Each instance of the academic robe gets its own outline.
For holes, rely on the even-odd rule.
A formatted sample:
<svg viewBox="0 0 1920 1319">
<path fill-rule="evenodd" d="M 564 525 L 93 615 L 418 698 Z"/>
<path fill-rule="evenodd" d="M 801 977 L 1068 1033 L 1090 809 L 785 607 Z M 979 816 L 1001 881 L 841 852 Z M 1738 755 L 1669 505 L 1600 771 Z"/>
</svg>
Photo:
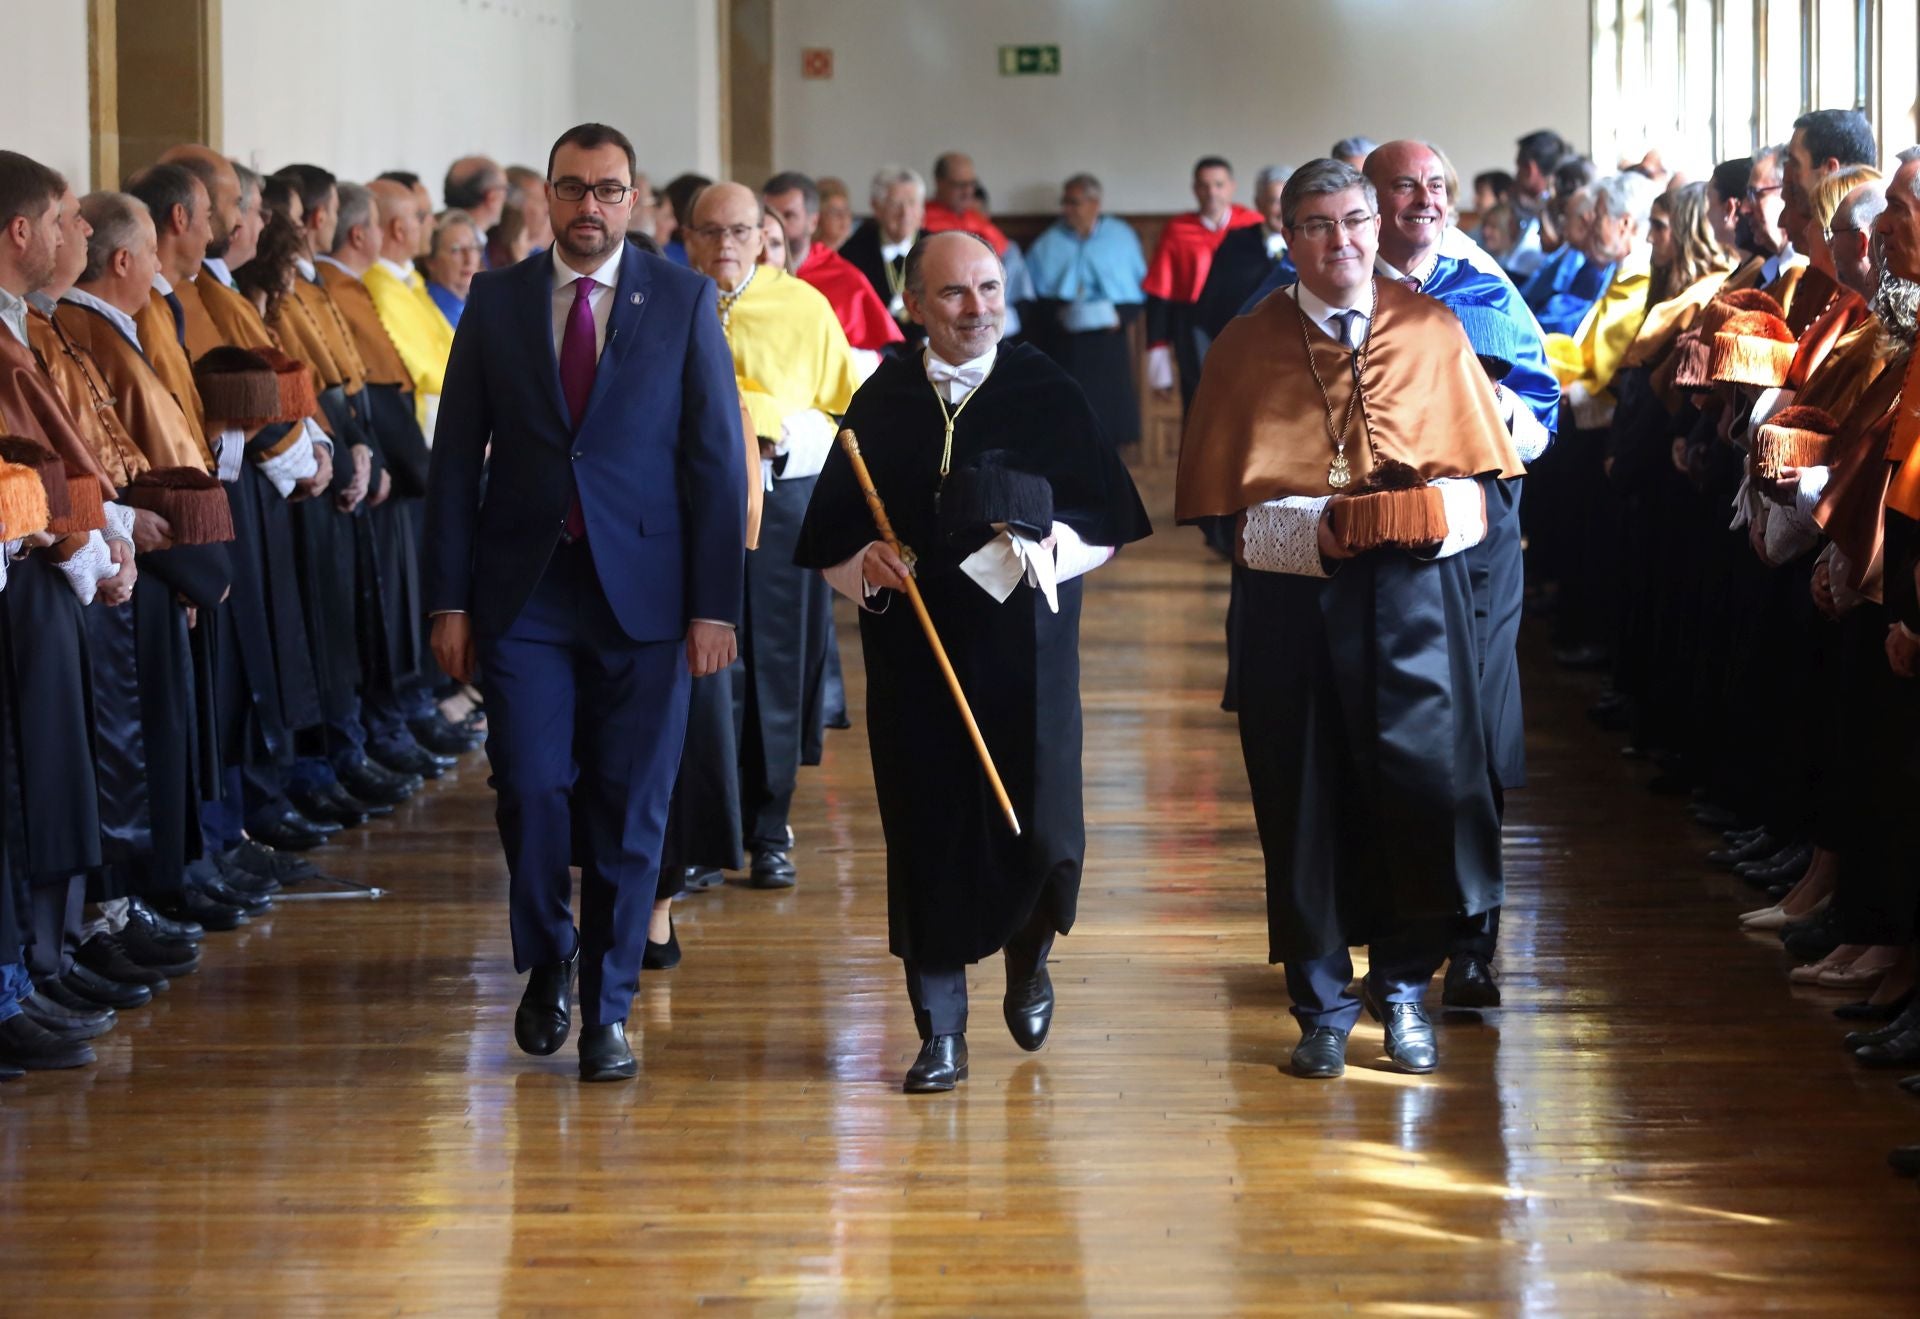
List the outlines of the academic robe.
<svg viewBox="0 0 1920 1319">
<path fill-rule="evenodd" d="M 1208 344 L 1253 300 L 1256 289 L 1269 285 L 1276 287 L 1297 281 L 1297 272 L 1287 250 L 1276 258 L 1268 247 L 1265 224 L 1234 229 L 1225 236 L 1215 252 L 1195 310 L 1199 326 Z"/>
<path fill-rule="evenodd" d="M 1060 585 L 1056 615 L 1038 591 L 1022 587 L 1000 604 L 958 569 L 962 551 L 943 542 L 937 523 L 943 412 L 920 361 L 885 362 L 856 396 L 847 416 L 896 533 L 919 556 L 915 577 L 1025 831 L 1016 838 L 1003 817 L 922 631 L 905 599 L 871 601 L 859 616 L 867 677 L 867 727 L 887 856 L 890 947 L 894 955 L 932 966 L 954 966 L 990 957 L 1041 908 L 1051 929 L 1064 934 L 1074 922 L 1084 854 L 1078 640 L 1083 584 L 1078 578 Z M 1002 346 L 990 375 L 969 397 L 954 427 L 953 469 L 969 466 L 986 450 L 1007 451 L 1010 465 L 1045 477 L 1053 489 L 1054 516 L 1091 544 L 1118 547 L 1144 538 L 1151 528 L 1125 467 L 1102 435 L 1083 393 L 1059 367 L 1030 345 Z M 822 474 L 800 536 L 795 562 L 811 570 L 837 566 L 878 537 L 846 454 L 836 447 Z"/>
<path fill-rule="evenodd" d="M 1578 384 L 1591 399 L 1612 403 L 1606 391 L 1636 338 L 1646 314 L 1652 274 L 1649 254 L 1643 247 L 1618 264 L 1612 281 L 1574 336 L 1550 335 L 1547 340 L 1548 355 L 1561 385 L 1569 391 Z"/>
<path fill-rule="evenodd" d="M 363 275 L 362 283 L 395 350 L 404 363 L 413 386 L 417 420 L 423 433 L 430 437 L 432 420 L 442 391 L 453 339 L 453 327 L 432 303 L 421 277 L 414 272 L 410 281 L 404 282 L 378 262 Z"/>
<path fill-rule="evenodd" d="M 971 233 L 986 239 L 997 255 L 1004 256 L 1009 243 L 1007 236 L 986 216 L 977 209 L 971 208 L 957 212 L 936 200 L 929 200 L 925 207 L 923 227 L 928 234 L 955 231 Z"/>
<path fill-rule="evenodd" d="M 1174 215 L 1162 230 L 1141 288 L 1147 299 L 1147 334 L 1150 345 L 1171 343 L 1179 371 L 1183 413 L 1189 409 L 1198 383 L 1204 346 L 1197 310 L 1215 254 L 1229 232 L 1261 224 L 1260 214 L 1235 203 L 1218 229 L 1209 229 L 1196 211 Z"/>
<path fill-rule="evenodd" d="M 878 222 L 870 217 L 856 228 L 837 253 L 865 276 L 883 307 L 888 309 L 903 333 L 907 350 L 916 348 L 926 337 L 924 328 L 908 318 L 903 305 L 899 305 L 898 288 L 903 287 L 904 258 L 895 261 L 890 268 L 883 255 L 883 236 Z M 915 242 L 926 237 L 929 231 L 923 229 L 915 235 Z"/>
<path fill-rule="evenodd" d="M 811 723 L 823 719 L 821 693 L 830 638 L 831 598 L 824 580 L 793 565 L 794 548 L 823 454 L 793 451 L 772 460 L 762 509 L 761 549 L 747 557 L 746 608 L 740 639 L 743 663 L 735 676 L 742 728 L 740 785 L 747 842 L 754 850 L 785 850 L 788 811 L 809 736 L 821 736 Z M 730 310 L 725 329 L 741 398 L 754 436 L 779 442 L 787 419 L 810 410 L 832 416 L 844 413 L 859 383 L 849 345 L 827 299 L 810 285 L 774 267 L 761 267 Z"/>
<path fill-rule="evenodd" d="M 807 258 L 794 273 L 798 278 L 814 287 L 826 297 L 852 347 L 875 352 L 904 341 L 905 336 L 866 276 L 842 255 L 817 242 L 811 245 Z"/>
<path fill-rule="evenodd" d="M 1481 705 L 1480 638 L 1466 556 L 1437 559 L 1385 548 L 1343 562 L 1327 577 L 1246 569 L 1236 645 L 1242 742 L 1267 869 L 1271 960 L 1298 962 L 1371 940 L 1410 918 L 1462 918 L 1485 913 L 1502 903 L 1499 830 Z M 1270 500 L 1329 496 L 1327 406 L 1341 417 L 1353 393 L 1353 351 L 1308 322 L 1291 293 L 1277 292 L 1229 325 L 1213 349 L 1181 448 L 1175 513 L 1182 521 L 1236 515 Z M 1376 279 L 1374 316 L 1366 351 L 1365 397 L 1372 438 L 1347 447 L 1355 484 L 1364 484 L 1377 453 L 1412 466 L 1424 479 L 1517 476 L 1522 470 L 1486 375 L 1455 315 L 1392 280 Z M 1309 370 L 1308 353 L 1325 387 L 1325 398 Z"/>
<path fill-rule="evenodd" d="M 1133 376 L 1128 328 L 1141 311 L 1146 265 L 1138 237 L 1124 220 L 1103 214 L 1085 239 L 1064 221 L 1057 222 L 1035 240 L 1025 260 L 1036 300 L 1026 329 L 1029 340 L 1055 360 L 1083 388 L 1109 442 L 1120 447 L 1140 439 L 1138 395 Z"/>
</svg>

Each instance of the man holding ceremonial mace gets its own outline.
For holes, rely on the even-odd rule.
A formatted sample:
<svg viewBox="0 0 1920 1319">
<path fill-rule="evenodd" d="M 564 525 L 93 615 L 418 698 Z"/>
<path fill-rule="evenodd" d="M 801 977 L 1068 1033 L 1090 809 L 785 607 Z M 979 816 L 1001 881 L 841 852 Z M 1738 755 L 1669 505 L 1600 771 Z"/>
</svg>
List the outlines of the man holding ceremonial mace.
<svg viewBox="0 0 1920 1319">
<path fill-rule="evenodd" d="M 909 253 L 904 294 L 908 311 L 929 333 L 924 353 L 885 362 L 856 395 L 846 416 L 899 541 L 913 553 L 912 574 L 1023 829 L 1017 834 L 1005 815 L 936 655 L 913 610 L 893 598 L 906 588 L 908 565 L 879 535 L 847 448 L 836 450 L 820 474 L 795 557 L 858 603 L 867 680 L 869 738 L 888 859 L 890 947 L 903 961 L 921 1049 L 903 1084 L 908 1093 L 952 1090 L 968 1073 L 966 967 L 1004 950 L 1008 977 L 1003 1016 L 1021 1049 L 1040 1049 L 1050 1028 L 1055 997 L 1045 964 L 1053 939 L 1074 921 L 1085 844 L 1081 788 L 1078 635 L 1083 575 L 1151 531 L 1139 498 L 1078 385 L 1041 353 L 1023 344 L 1003 349 L 1004 271 L 990 245 L 957 231 L 925 238 Z"/>
</svg>

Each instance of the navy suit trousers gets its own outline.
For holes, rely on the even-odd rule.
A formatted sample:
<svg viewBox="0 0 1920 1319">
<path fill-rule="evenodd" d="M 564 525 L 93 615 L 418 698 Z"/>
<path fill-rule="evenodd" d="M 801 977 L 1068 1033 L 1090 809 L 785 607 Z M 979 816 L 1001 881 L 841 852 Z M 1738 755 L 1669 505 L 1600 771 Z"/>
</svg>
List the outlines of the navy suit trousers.
<svg viewBox="0 0 1920 1319">
<path fill-rule="evenodd" d="M 478 639 L 480 682 L 489 714 L 487 749 L 497 796 L 496 818 L 510 873 L 511 927 L 516 968 L 521 971 L 565 960 L 576 946 L 570 864 L 581 862 L 579 1002 L 583 1027 L 624 1022 L 631 1007 L 658 879 L 664 830 L 686 729 L 691 683 L 682 641 L 638 643 L 627 638 L 607 601 L 586 543 L 560 545 L 524 608 L 503 636 Z"/>
</svg>

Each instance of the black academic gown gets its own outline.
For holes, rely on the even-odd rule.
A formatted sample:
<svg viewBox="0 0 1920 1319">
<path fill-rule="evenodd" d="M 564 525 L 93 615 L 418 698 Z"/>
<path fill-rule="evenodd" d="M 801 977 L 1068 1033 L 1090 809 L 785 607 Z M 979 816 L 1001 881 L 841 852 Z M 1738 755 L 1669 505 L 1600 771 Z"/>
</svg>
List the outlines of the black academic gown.
<svg viewBox="0 0 1920 1319">
<path fill-rule="evenodd" d="M 1269 255 L 1266 245 L 1267 232 L 1264 225 L 1247 225 L 1230 231 L 1217 246 L 1207 279 L 1195 307 L 1196 324 L 1208 344 L 1216 338 L 1285 257 L 1277 259 Z"/>
<path fill-rule="evenodd" d="M 883 306 L 890 306 L 893 295 L 882 253 L 882 237 L 878 222 L 868 218 L 856 228 L 839 250 L 839 254 L 851 263 L 869 280 Z M 905 344 L 889 345 L 883 353 L 888 356 L 906 356 L 926 339 L 925 328 L 914 322 L 902 320 L 901 327 L 906 337 Z M 923 229 L 916 237 L 916 242 L 928 236 Z"/>
<path fill-rule="evenodd" d="M 343 719 L 353 711 L 361 678 L 358 621 L 360 538 L 353 514 L 340 511 L 334 497 L 351 482 L 353 471 L 352 446 L 369 443 L 356 410 L 343 389 L 335 385 L 321 392 L 320 401 L 334 434 L 332 485 L 318 497 L 290 505 L 295 525 L 300 569 L 299 583 L 323 722 Z"/>
<path fill-rule="evenodd" d="M 1082 584 L 1078 579 L 1060 587 L 1058 615 L 1026 585 L 1000 604 L 958 569 L 963 553 L 942 543 L 936 509 L 943 424 L 940 406 L 919 360 L 885 362 L 856 395 L 847 415 L 899 538 L 919 555 L 919 586 L 1025 831 L 1016 838 L 1003 817 L 910 604 L 898 597 L 859 617 L 867 677 L 867 726 L 888 860 L 890 946 L 895 955 L 929 966 L 956 966 L 992 956 L 1041 908 L 1052 930 L 1065 933 L 1074 922 L 1084 850 L 1078 639 Z M 1036 348 L 1003 345 L 992 373 L 969 400 L 955 427 L 953 467 L 966 467 L 987 450 L 1008 450 L 1011 464 L 1049 479 L 1056 516 L 1090 544 L 1120 546 L 1149 535 L 1148 521 L 1131 481 L 1078 386 Z M 845 561 L 877 537 L 846 453 L 836 448 L 821 475 L 801 533 L 796 563 L 820 570 Z"/>
<path fill-rule="evenodd" d="M 1387 548 L 1343 562 L 1329 579 L 1245 569 L 1237 648 L 1241 737 L 1267 870 L 1271 961 L 1294 962 L 1318 958 L 1422 920 L 1439 921 L 1479 915 L 1501 904 L 1500 841 L 1480 709 L 1479 639 L 1469 567 L 1463 554 L 1432 561 Z"/>
<path fill-rule="evenodd" d="M 88 639 L 81 606 L 60 570 L 43 549 L 10 566 L 0 605 L 6 616 L 6 658 L 17 699 L 17 765 L 24 815 L 24 869 L 34 887 L 57 885 L 101 865 L 101 831 L 93 736 L 91 677 Z"/>
</svg>

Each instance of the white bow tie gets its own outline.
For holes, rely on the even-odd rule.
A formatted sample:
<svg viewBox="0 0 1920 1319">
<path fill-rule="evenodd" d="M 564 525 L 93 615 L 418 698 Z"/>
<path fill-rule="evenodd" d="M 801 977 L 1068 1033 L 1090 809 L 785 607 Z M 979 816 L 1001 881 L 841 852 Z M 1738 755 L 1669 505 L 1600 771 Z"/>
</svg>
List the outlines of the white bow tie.
<svg viewBox="0 0 1920 1319">
<path fill-rule="evenodd" d="M 927 376 L 936 385 L 957 385 L 961 391 L 970 391 L 980 385 L 987 376 L 987 369 L 976 364 L 953 366 L 940 359 L 929 356 L 927 363 Z M 954 391 L 950 389 L 946 392 L 950 398 Z"/>
</svg>

